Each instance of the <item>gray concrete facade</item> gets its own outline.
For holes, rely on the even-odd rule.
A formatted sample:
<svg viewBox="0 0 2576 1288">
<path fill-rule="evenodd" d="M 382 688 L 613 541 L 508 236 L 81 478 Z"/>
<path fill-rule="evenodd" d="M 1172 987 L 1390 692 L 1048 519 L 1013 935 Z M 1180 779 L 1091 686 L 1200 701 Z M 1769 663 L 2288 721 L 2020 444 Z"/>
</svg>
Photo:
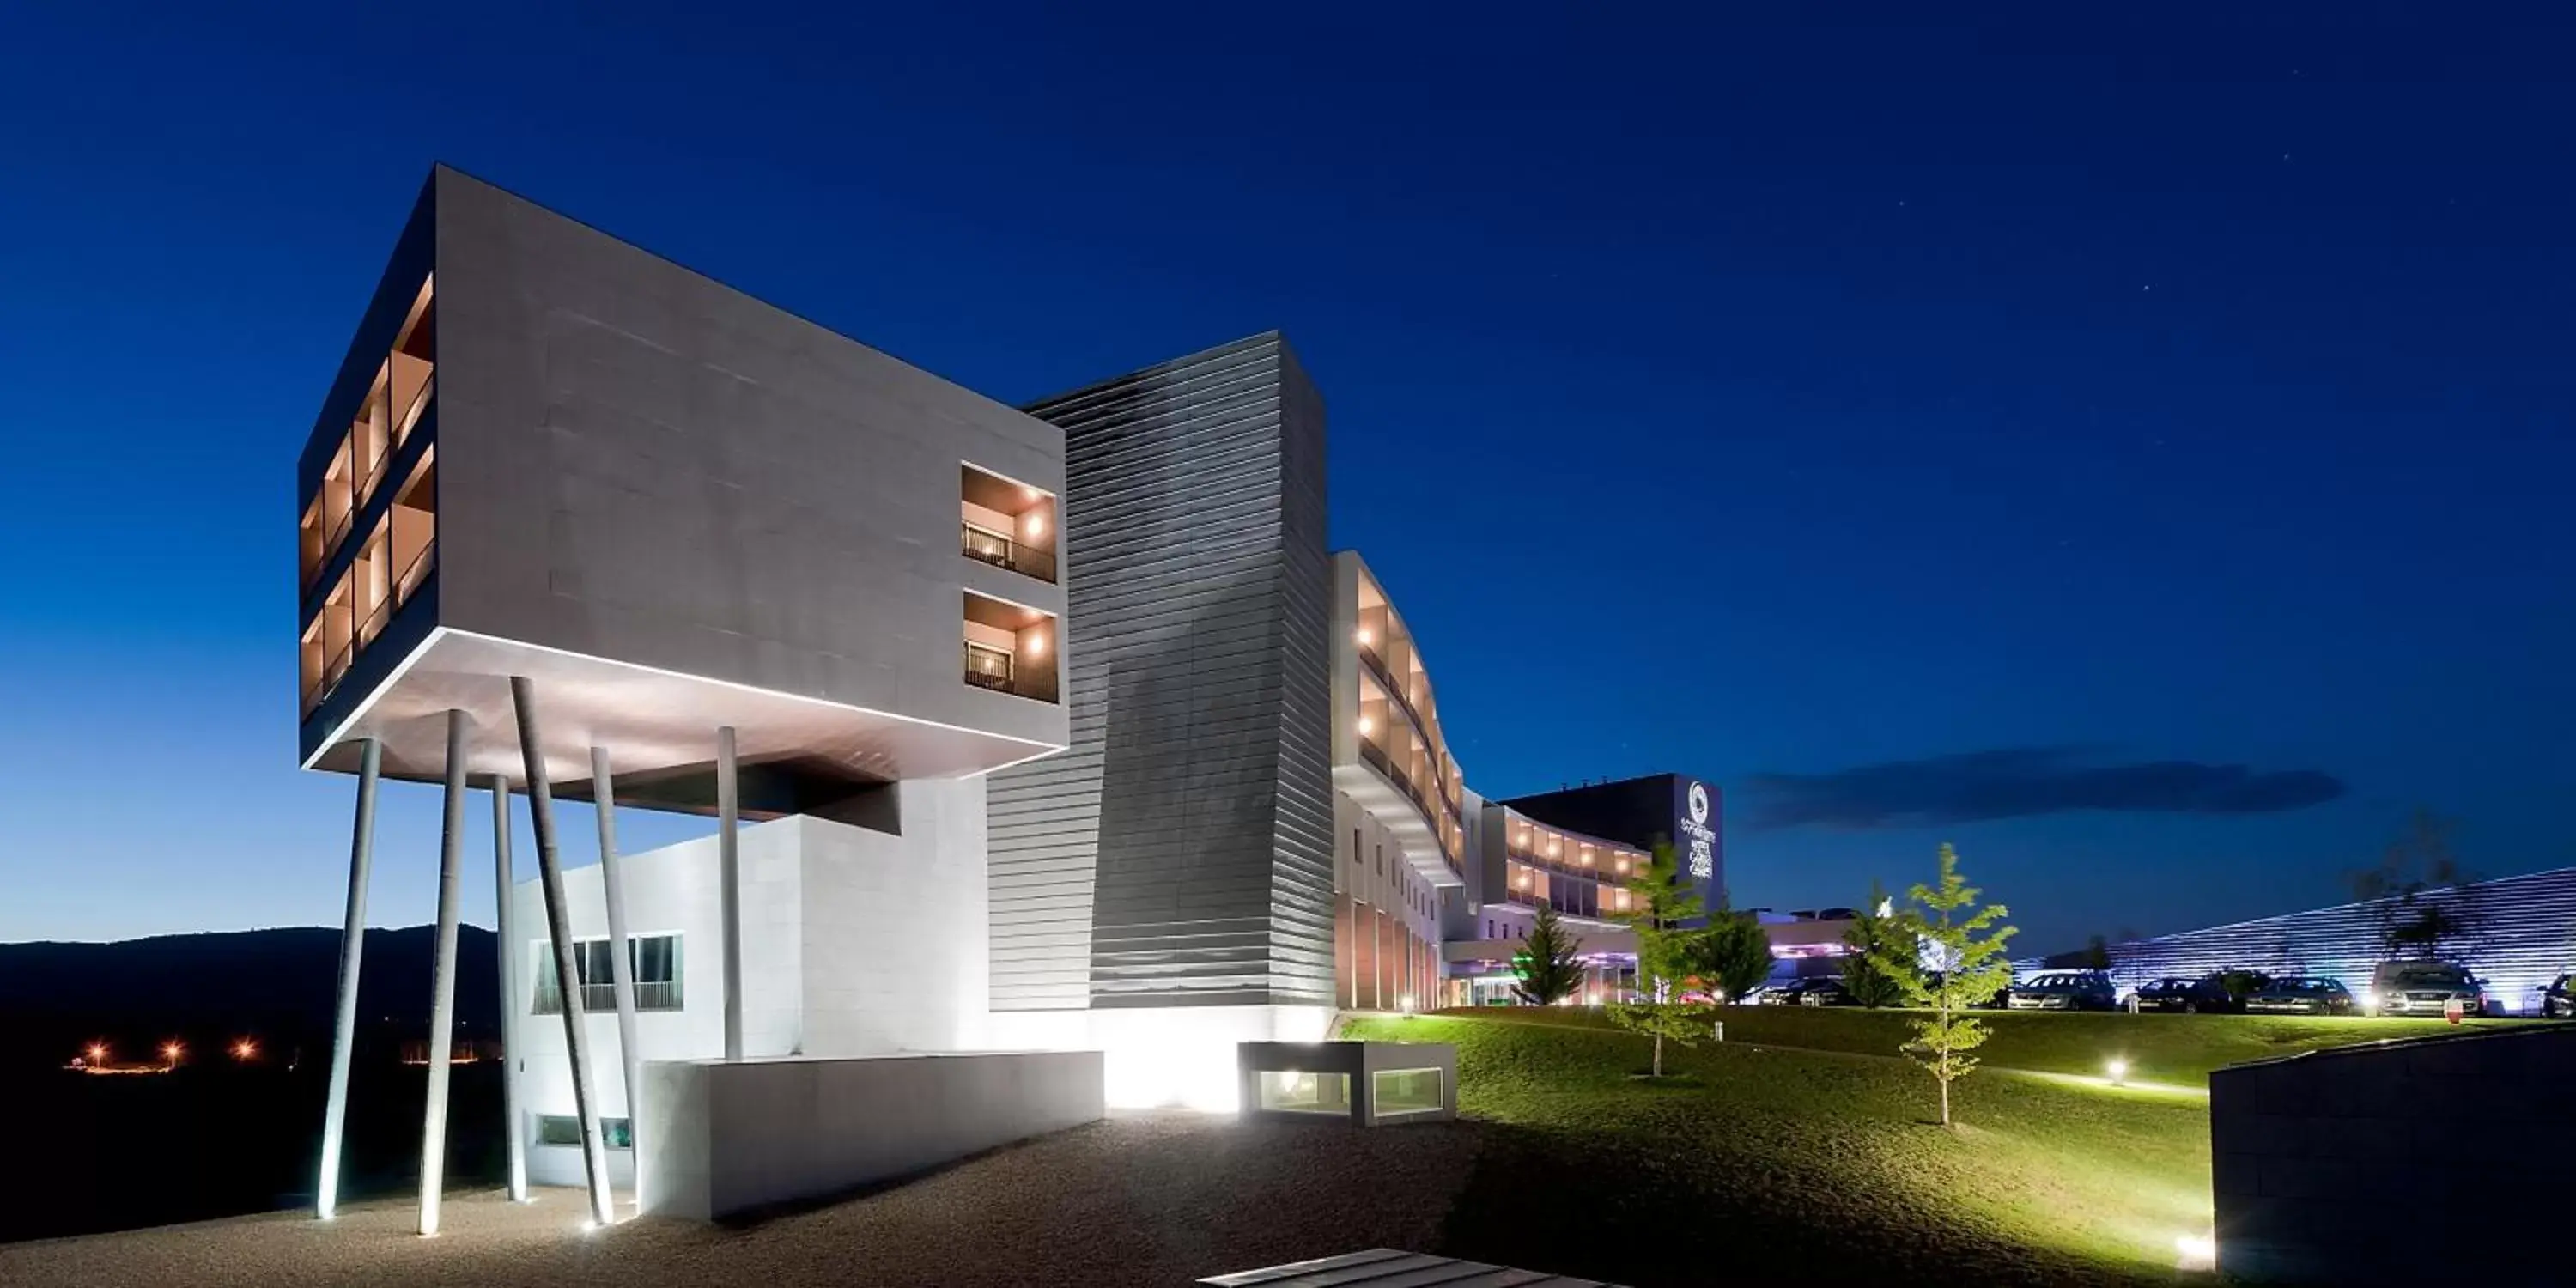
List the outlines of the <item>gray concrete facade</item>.
<svg viewBox="0 0 2576 1288">
<path fill-rule="evenodd" d="M 2576 1079 L 2576 1026 L 2533 1026 L 2339 1048 L 2216 1070 L 2210 1077 L 2214 1199 L 2219 1270 L 2258 1282 L 2357 1285 L 2564 1283 L 2564 1260 L 2545 1248 L 2576 1186 L 2576 1119 L 2562 1104 Z"/>
<path fill-rule="evenodd" d="M 1323 404 L 1284 341 L 1270 332 L 1032 404 L 1028 410 L 1065 431 L 1070 750 L 1055 758 L 997 772 L 990 781 L 994 1007 L 998 1011 L 1210 1005 L 1329 1005 L 1332 973 L 1332 808 Z"/>
<path fill-rule="evenodd" d="M 999 1146 L 1104 1118 L 1102 1054 L 1082 1051 L 650 1063 L 645 1068 L 642 1213 L 713 1220 L 898 1179 Z"/>
<path fill-rule="evenodd" d="M 460 634 L 887 717 L 837 730 L 818 706 L 809 726 L 765 735 L 758 710 L 740 718 L 747 769 L 794 747 L 866 781 L 972 772 L 1064 745 L 1063 705 L 977 687 L 960 679 L 961 593 L 972 592 L 1062 620 L 1063 585 L 963 557 L 957 548 L 962 464 L 1053 494 L 1064 488 L 1060 429 L 454 170 L 438 167 L 299 464 L 299 498 L 313 495 L 390 332 L 425 279 L 435 283 L 435 399 L 421 426 L 397 447 L 388 473 L 398 482 L 435 453 L 436 570 L 303 725 L 304 756 L 339 769 L 380 688 L 400 686 L 410 652 L 435 633 Z M 567 734 L 608 744 L 637 803 L 652 804 L 656 770 L 707 765 L 711 749 L 585 727 L 577 692 L 548 676 Z M 434 779 L 395 718 L 387 736 L 387 775 Z M 508 772 L 505 741 L 477 738 L 474 772 Z M 557 772 L 569 797 L 582 795 L 586 753 L 563 752 Z M 974 746 L 940 761 L 920 749 L 942 738 Z M 360 508 L 361 534 L 383 509 L 381 495 Z M 412 671 L 412 688 L 435 679 L 435 660 Z"/>
</svg>

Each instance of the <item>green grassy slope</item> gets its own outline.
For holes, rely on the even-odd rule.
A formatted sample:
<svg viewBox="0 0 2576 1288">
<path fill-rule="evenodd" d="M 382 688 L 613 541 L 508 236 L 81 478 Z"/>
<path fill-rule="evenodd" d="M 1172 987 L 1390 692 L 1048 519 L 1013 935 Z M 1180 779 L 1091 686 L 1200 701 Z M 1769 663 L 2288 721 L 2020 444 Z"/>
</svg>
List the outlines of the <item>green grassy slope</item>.
<svg viewBox="0 0 2576 1288">
<path fill-rule="evenodd" d="M 1457 1044 L 1463 1110 L 1491 1122 L 1488 1140 L 1444 1235 L 1451 1254 L 1654 1287 L 1793 1275 L 1805 1280 L 2006 1284 L 2173 1283 L 2177 1235 L 2206 1235 L 2209 1221 L 2207 1116 L 2200 1101 L 1996 1075 L 1970 1077 L 1958 1087 L 1959 1134 L 1926 1125 L 1935 1108 L 1930 1078 L 1903 1062 L 1733 1044 L 1667 1053 L 1685 1080 L 1650 1085 L 1629 1076 L 1646 1062 L 1644 1040 L 1601 1028 L 1476 1017 L 1354 1020 L 1348 1036 Z"/>
<path fill-rule="evenodd" d="M 2216 1015 L 2003 1012 L 1977 1011 L 1993 1036 L 1976 1054 L 1991 1067 L 2098 1076 L 2113 1056 L 2128 1060 L 2133 1079 L 2200 1087 L 2210 1070 L 2233 1063 L 2386 1038 L 2414 1037 L 2453 1030 L 2442 1020 Z M 1912 1035 L 1910 1013 L 1891 1010 L 1742 1006 L 1715 1009 L 1711 1017 L 1724 1020 L 1728 1041 L 1891 1057 Z M 1449 1012 L 1502 1022 L 1607 1026 L 1599 1013 L 1578 1008 L 1492 1008 L 1475 1012 Z M 2468 1021 L 2472 1027 L 2537 1021 Z"/>
</svg>

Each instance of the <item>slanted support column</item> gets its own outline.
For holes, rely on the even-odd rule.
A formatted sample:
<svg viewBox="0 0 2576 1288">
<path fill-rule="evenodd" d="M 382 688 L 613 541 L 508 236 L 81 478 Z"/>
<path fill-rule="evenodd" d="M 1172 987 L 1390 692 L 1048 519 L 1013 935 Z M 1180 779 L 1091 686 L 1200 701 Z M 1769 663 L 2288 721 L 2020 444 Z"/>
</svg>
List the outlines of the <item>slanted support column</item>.
<svg viewBox="0 0 2576 1288">
<path fill-rule="evenodd" d="M 466 797 L 466 715 L 461 709 L 447 711 L 446 752 L 442 832 L 425 1109 L 422 1140 L 418 1232 L 423 1238 L 438 1234 L 443 1189 L 454 1019 L 456 954 L 460 915 L 461 869 Z"/>
<path fill-rule="evenodd" d="M 739 852 L 738 848 L 739 802 L 735 728 L 728 726 L 717 730 L 717 787 L 719 824 L 720 909 L 723 925 L 722 975 L 724 996 L 723 1025 L 725 1059 L 738 1060 L 744 1057 Z"/>
<path fill-rule="evenodd" d="M 510 684 L 537 847 L 543 897 L 562 1004 L 561 1011 L 594 1223 L 602 1227 L 613 1223 L 614 1217 L 598 1111 L 592 1092 L 578 967 L 561 873 L 548 776 L 530 680 L 513 675 Z"/>
<path fill-rule="evenodd" d="M 340 1178 L 348 1086 L 353 1052 L 376 797 L 381 768 L 381 745 L 375 739 L 360 741 L 361 761 L 353 830 L 351 861 L 337 990 L 333 1054 L 328 1080 L 325 1118 L 317 1178 L 315 1212 L 321 1220 L 334 1216 Z"/>
<path fill-rule="evenodd" d="M 524 1116 L 518 1102 L 518 1078 L 523 1059 L 520 1018 L 523 999 L 514 974 L 520 955 L 514 924 L 514 886 L 511 853 L 510 783 L 505 775 L 494 774 L 488 782 L 492 794 L 496 891 L 497 978 L 500 997 L 501 1034 L 504 1050 L 502 1085 L 508 1197 L 511 1202 L 528 1202 Z"/>
<path fill-rule="evenodd" d="M 635 1163 L 634 1192 L 639 1211 L 643 1201 L 643 1161 L 640 1063 L 635 985 L 622 880 L 622 864 L 617 852 L 614 822 L 614 786 L 607 750 L 596 746 L 591 749 L 594 797 L 610 945 L 614 1001 L 619 1035 L 624 1103 L 628 1122 L 630 1155 Z"/>
</svg>

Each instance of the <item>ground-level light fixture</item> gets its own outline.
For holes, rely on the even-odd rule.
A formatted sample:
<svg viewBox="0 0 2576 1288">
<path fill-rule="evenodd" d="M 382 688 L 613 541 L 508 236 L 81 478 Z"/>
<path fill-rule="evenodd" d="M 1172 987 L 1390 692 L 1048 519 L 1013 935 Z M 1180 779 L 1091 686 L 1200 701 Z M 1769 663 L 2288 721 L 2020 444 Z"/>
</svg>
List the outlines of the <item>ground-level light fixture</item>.
<svg viewBox="0 0 2576 1288">
<path fill-rule="evenodd" d="M 2129 1062 L 2123 1058 L 2115 1057 L 2106 1062 L 2106 1070 L 2111 1086 L 2125 1086 L 2125 1079 L 2129 1070 Z"/>
<path fill-rule="evenodd" d="M 231 1052 L 235 1059 L 242 1061 L 247 1061 L 255 1057 L 257 1053 L 256 1043 L 252 1039 L 246 1038 L 238 1039 L 232 1046 Z"/>
<path fill-rule="evenodd" d="M 2207 1271 L 2216 1269 L 2217 1258 L 2214 1238 L 2204 1235 L 2178 1235 L 2175 1240 L 2178 1271 Z"/>
</svg>

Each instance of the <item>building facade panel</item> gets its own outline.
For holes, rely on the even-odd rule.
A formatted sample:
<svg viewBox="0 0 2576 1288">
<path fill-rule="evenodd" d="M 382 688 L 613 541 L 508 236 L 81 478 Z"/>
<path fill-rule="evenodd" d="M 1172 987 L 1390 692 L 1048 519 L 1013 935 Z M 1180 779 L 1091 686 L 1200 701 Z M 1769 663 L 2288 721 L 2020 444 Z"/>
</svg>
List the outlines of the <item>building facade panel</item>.
<svg viewBox="0 0 2576 1288">
<path fill-rule="evenodd" d="M 443 621 L 455 629 L 1061 746 L 1062 708 L 985 691 L 959 681 L 960 588 L 1001 587 L 1010 600 L 1062 618 L 1062 586 L 982 566 L 955 550 L 960 465 L 973 462 L 1050 493 L 1062 492 L 1060 430 L 480 182 L 443 169 L 436 176 Z"/>
<path fill-rule="evenodd" d="M 1330 982 L 1330 843 L 1313 805 L 1324 773 L 1322 639 L 1311 619 L 1323 599 L 1321 410 L 1277 335 L 1260 336 L 1044 401 L 1028 410 L 1065 431 L 1071 752 L 993 775 L 993 994 L 996 1010 L 1045 1010 L 1072 1003 L 1071 978 L 1084 972 L 1092 1008 L 1324 1003 Z M 1087 944 L 1069 932 L 1088 913 Z M 1082 805 L 1057 817 L 1045 803 Z"/>
<path fill-rule="evenodd" d="M 2370 989 L 2378 962 L 2429 957 L 2462 966 L 2484 981 L 2487 995 L 2510 1014 L 2538 1014 L 2543 991 L 2562 973 L 2576 968 L 2576 868 L 2563 868 L 2427 892 L 2410 908 L 2389 900 L 2359 902 L 2109 945 L 2115 985 L 2126 991 L 2166 976 L 2195 978 L 2217 971 L 2252 970 L 2274 975 L 2313 975 L 2340 979 L 2358 999 Z M 2456 930 L 2424 946 L 2404 946 L 2391 942 L 2390 929 L 2427 907 L 2440 908 Z M 2075 954 L 2015 961 L 2018 973 L 2078 965 Z"/>
</svg>

